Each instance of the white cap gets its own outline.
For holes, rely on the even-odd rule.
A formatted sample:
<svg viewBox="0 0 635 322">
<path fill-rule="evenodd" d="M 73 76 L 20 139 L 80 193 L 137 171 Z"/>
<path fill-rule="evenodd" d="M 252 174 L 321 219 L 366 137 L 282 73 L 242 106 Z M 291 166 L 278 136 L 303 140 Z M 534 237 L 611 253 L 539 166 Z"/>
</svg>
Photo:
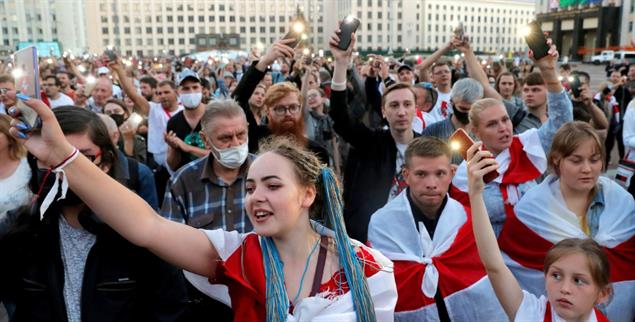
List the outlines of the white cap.
<svg viewBox="0 0 635 322">
<path fill-rule="evenodd" d="M 105 74 L 109 74 L 110 71 L 109 70 L 107 67 L 100 67 L 98 70 L 97 74 L 100 75 Z"/>
</svg>

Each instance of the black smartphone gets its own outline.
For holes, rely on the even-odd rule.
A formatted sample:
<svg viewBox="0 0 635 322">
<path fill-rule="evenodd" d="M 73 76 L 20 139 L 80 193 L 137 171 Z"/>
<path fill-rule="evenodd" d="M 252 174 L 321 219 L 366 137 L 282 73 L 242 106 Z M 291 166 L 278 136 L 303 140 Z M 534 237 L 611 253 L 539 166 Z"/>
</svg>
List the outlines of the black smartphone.
<svg viewBox="0 0 635 322">
<path fill-rule="evenodd" d="M 464 31 L 464 27 L 462 22 L 459 22 L 459 23 L 454 30 L 454 34 L 456 38 L 462 41 L 464 41 L 465 37 L 463 36 L 465 35 Z"/>
<path fill-rule="evenodd" d="M 104 51 L 104 55 L 108 58 L 109 62 L 113 62 L 116 61 L 117 57 L 117 55 L 115 49 L 114 49 L 109 48 Z"/>
<path fill-rule="evenodd" d="M 581 89 L 581 83 L 579 77 L 576 75 L 572 75 L 570 78 L 569 86 L 574 97 L 574 98 L 578 98 L 580 97 Z"/>
<path fill-rule="evenodd" d="M 539 25 L 536 21 L 531 21 L 528 25 L 529 30 L 525 37 L 526 42 L 531 50 L 533 51 L 533 57 L 537 60 L 542 58 L 548 55 L 549 47 L 547 44 L 547 39 Z"/>
<path fill-rule="evenodd" d="M 340 24 L 340 31 L 339 35 L 340 40 L 337 46 L 338 48 L 343 50 L 347 50 L 351 42 L 352 38 L 352 34 L 357 30 L 360 25 L 360 20 L 352 16 L 347 16 Z"/>
</svg>

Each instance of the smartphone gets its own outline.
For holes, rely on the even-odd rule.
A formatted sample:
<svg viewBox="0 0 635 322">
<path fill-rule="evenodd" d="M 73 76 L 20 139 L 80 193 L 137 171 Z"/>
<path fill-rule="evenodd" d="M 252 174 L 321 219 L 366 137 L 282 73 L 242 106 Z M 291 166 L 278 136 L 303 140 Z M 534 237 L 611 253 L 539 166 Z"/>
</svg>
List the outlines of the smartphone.
<svg viewBox="0 0 635 322">
<path fill-rule="evenodd" d="M 525 39 L 529 47 L 533 51 L 533 55 L 536 60 L 540 59 L 548 55 L 549 47 L 547 44 L 547 39 L 539 25 L 536 21 L 533 21 L 528 24 L 529 29 Z"/>
<path fill-rule="evenodd" d="M 572 75 L 570 78 L 569 86 L 571 90 L 574 97 L 574 98 L 578 98 L 580 97 L 581 89 L 581 83 L 579 77 L 576 75 Z"/>
<path fill-rule="evenodd" d="M 454 34 L 456 38 L 462 41 L 464 41 L 465 36 L 463 23 L 461 22 L 459 22 L 459 23 L 454 30 Z"/>
<path fill-rule="evenodd" d="M 350 15 L 344 18 L 340 24 L 340 31 L 339 35 L 340 40 L 337 47 L 342 50 L 347 50 L 351 42 L 352 38 L 352 34 L 357 30 L 360 25 L 360 20 Z"/>
<path fill-rule="evenodd" d="M 313 63 L 313 59 L 309 56 L 305 56 L 304 60 L 304 64 L 307 65 L 311 65 Z"/>
<path fill-rule="evenodd" d="M 15 77 L 15 86 L 17 93 L 36 99 L 40 99 L 40 83 L 37 48 L 34 46 L 30 46 L 14 53 L 14 64 L 18 77 Z M 35 111 L 20 100 L 17 100 L 16 105 L 20 113 L 20 120 L 30 128 L 27 131 L 32 131 L 41 127 L 41 120 Z"/>
<path fill-rule="evenodd" d="M 104 51 L 104 55 L 108 58 L 109 62 L 113 62 L 116 61 L 117 57 L 116 51 L 113 49 L 107 49 Z"/>
<path fill-rule="evenodd" d="M 448 141 L 450 146 L 452 150 L 458 152 L 467 162 L 467 151 L 474 143 L 474 142 L 465 130 L 461 128 L 459 128 L 451 135 Z M 483 178 L 484 182 L 488 183 L 496 179 L 499 175 L 498 171 L 494 170 L 486 174 Z"/>
<path fill-rule="evenodd" d="M 294 39 L 293 43 L 288 44 L 289 47 L 294 48 L 299 44 L 302 39 L 302 35 L 305 27 L 303 23 L 299 22 L 295 22 L 292 26 L 288 33 L 282 38 L 285 39 Z"/>
</svg>

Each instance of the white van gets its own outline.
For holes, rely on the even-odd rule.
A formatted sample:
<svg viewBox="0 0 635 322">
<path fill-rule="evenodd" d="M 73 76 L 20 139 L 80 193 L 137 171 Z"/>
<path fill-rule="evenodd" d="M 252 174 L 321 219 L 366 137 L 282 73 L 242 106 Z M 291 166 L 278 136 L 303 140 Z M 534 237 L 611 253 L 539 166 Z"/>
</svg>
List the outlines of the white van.
<svg viewBox="0 0 635 322">
<path fill-rule="evenodd" d="M 619 61 L 631 62 L 635 62 L 635 51 L 618 51 L 616 52 L 611 50 L 601 51 L 600 55 L 595 55 L 591 57 L 591 62 L 595 64 L 607 63 L 615 59 Z"/>
</svg>

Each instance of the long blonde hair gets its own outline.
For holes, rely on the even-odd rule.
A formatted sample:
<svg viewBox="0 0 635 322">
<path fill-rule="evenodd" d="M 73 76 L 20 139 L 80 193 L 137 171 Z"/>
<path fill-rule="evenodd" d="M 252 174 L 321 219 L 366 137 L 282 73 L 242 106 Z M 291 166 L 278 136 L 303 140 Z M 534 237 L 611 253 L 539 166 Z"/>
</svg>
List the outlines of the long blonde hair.
<svg viewBox="0 0 635 322">
<path fill-rule="evenodd" d="M 0 114 L 0 133 L 4 134 L 7 138 L 9 145 L 8 149 L 9 153 L 9 158 L 13 160 L 19 160 L 26 155 L 26 151 L 25 147 L 16 140 L 9 132 L 11 119 L 8 115 Z"/>
</svg>

